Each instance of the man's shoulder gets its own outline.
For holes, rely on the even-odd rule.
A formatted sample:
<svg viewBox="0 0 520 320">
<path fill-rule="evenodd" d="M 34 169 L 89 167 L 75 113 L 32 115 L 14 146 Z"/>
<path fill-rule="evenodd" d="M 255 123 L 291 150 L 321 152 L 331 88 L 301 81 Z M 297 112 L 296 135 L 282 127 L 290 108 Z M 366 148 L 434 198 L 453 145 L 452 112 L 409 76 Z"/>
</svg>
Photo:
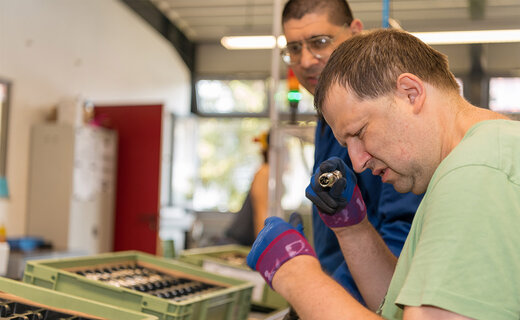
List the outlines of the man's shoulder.
<svg viewBox="0 0 520 320">
<path fill-rule="evenodd" d="M 459 160 L 463 163 L 485 164 L 490 165 L 500 163 L 502 158 L 506 156 L 515 156 L 511 153 L 520 152 L 520 122 L 511 120 L 489 120 L 477 123 L 469 130 L 459 144 L 445 160 L 457 163 Z"/>
<path fill-rule="evenodd" d="M 520 180 L 520 176 L 515 169 L 520 163 L 520 122 L 509 120 L 488 120 L 476 124 L 469 130 L 461 141 L 441 163 L 435 173 L 434 178 L 439 177 L 458 168 L 470 166 L 484 166 L 496 170 L 502 171 L 508 175 L 517 175 L 516 179 Z"/>
</svg>

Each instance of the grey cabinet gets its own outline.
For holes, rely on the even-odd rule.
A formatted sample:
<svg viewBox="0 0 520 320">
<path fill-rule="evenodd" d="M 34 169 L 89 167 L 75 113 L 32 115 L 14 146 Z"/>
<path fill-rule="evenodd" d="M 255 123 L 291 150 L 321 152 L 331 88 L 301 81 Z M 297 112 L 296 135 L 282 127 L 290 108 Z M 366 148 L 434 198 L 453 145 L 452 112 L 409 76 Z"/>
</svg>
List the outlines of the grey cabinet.
<svg viewBox="0 0 520 320">
<path fill-rule="evenodd" d="M 117 141 L 117 136 L 114 131 L 90 126 L 75 127 L 67 124 L 37 124 L 31 129 L 30 159 L 27 215 L 27 235 L 32 236 L 39 236 L 52 243 L 55 249 L 80 251 L 91 254 L 112 251 L 114 214 Z"/>
</svg>

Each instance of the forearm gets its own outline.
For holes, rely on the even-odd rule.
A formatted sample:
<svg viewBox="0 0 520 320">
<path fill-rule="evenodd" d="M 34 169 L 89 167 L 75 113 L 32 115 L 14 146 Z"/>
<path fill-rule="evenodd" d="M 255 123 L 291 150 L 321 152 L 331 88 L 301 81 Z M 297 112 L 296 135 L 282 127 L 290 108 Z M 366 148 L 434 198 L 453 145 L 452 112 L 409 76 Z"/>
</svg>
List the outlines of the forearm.
<svg viewBox="0 0 520 320">
<path fill-rule="evenodd" d="M 254 224 L 255 238 L 259 233 L 262 229 L 264 225 L 264 222 L 268 215 L 267 200 L 256 200 L 256 198 L 253 202 L 253 206 L 254 214 L 253 218 Z"/>
<path fill-rule="evenodd" d="M 318 319 L 322 320 L 333 319 L 364 319 L 368 320 L 373 319 L 383 319 L 367 309 L 353 298 L 338 284 L 323 272 L 317 259 L 310 256 L 298 256 L 284 263 L 276 273 L 272 282 L 274 289 L 287 299 L 290 304 L 295 308 L 301 319 Z"/>
<path fill-rule="evenodd" d="M 251 193 L 253 209 L 254 215 L 253 215 L 255 234 L 255 238 L 263 228 L 265 219 L 268 217 L 268 167 L 265 163 L 256 174 L 253 180 L 251 187 Z"/>
<path fill-rule="evenodd" d="M 343 228 L 337 228 L 332 230 L 336 233 L 337 238 L 350 271 L 369 309 L 373 310 L 377 310 L 387 291 L 397 263 L 397 259 L 388 248 L 381 237 L 365 217 L 362 222 L 356 225 Z"/>
</svg>

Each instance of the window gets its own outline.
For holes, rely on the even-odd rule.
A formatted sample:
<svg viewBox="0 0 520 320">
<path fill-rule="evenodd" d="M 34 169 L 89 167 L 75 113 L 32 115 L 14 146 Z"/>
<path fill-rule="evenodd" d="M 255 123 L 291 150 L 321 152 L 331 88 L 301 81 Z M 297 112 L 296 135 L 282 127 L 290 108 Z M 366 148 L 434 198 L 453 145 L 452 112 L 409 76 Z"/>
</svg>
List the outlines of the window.
<svg viewBox="0 0 520 320">
<path fill-rule="evenodd" d="M 491 77 L 489 83 L 489 108 L 494 111 L 499 112 L 512 113 L 516 113 L 520 112 L 520 77 Z"/>
<path fill-rule="evenodd" d="M 254 137 L 270 128 L 270 121 L 266 118 L 200 118 L 190 117 L 175 119 L 175 145 L 171 185 L 173 205 L 198 211 L 237 212 L 241 207 L 246 196 L 255 173 L 263 160 L 259 144 L 253 142 Z M 285 210 L 296 210 L 302 206 L 308 206 L 304 194 L 312 170 L 314 146 L 313 144 L 314 126 L 284 128 L 280 129 L 282 148 L 276 155 L 277 161 L 283 172 L 280 179 L 281 207 Z"/>
<path fill-rule="evenodd" d="M 269 129 L 271 125 L 267 110 L 267 79 L 201 79 L 196 82 L 197 117 L 175 118 L 173 140 L 174 149 L 172 153 L 171 198 L 171 206 L 188 208 L 197 211 L 234 212 L 239 211 L 248 192 L 253 178 L 263 159 L 259 144 L 253 142 L 254 137 Z M 280 183 L 285 185 L 281 201 L 282 207 L 287 210 L 297 208 L 305 201 L 304 191 L 310 176 L 309 162 L 312 166 L 314 144 L 302 142 L 313 138 L 313 127 L 305 131 L 306 139 L 291 138 L 291 134 L 284 138 L 283 146 L 279 153 L 284 158 L 279 160 L 284 164 L 284 179 Z M 281 82 L 276 98 L 281 100 L 275 103 L 281 107 L 280 113 L 289 113 L 285 80 Z M 302 88 L 303 98 L 300 103 L 298 113 L 304 112 L 315 115 L 312 96 Z"/>
<path fill-rule="evenodd" d="M 226 115 L 230 116 L 234 114 L 267 115 L 267 81 L 264 79 L 234 79 L 230 80 L 220 79 L 202 79 L 197 81 L 196 86 L 197 113 L 204 115 Z"/>
<path fill-rule="evenodd" d="M 193 202 L 194 209 L 198 211 L 214 210 L 235 212 L 240 209 L 250 186 L 251 181 L 263 158 L 260 152 L 260 146 L 252 140 L 262 132 L 268 130 L 269 124 L 267 119 L 244 118 L 246 119 L 199 119 L 199 135 L 197 152 L 199 161 L 198 175 L 200 179 L 195 186 Z"/>
<path fill-rule="evenodd" d="M 204 211 L 235 212 L 240 209 L 247 193 L 254 175 L 263 160 L 259 145 L 253 141 L 254 137 L 270 127 L 268 118 L 193 118 L 177 119 L 175 126 L 175 134 L 174 167 L 172 177 L 173 205 L 191 208 L 197 211 Z"/>
</svg>

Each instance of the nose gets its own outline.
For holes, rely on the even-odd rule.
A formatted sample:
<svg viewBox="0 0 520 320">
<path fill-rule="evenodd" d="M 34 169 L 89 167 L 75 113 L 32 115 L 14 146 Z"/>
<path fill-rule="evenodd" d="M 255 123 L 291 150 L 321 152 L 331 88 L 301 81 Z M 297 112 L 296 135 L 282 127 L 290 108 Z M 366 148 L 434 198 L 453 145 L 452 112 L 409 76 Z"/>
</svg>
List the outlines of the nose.
<svg viewBox="0 0 520 320">
<path fill-rule="evenodd" d="M 308 50 L 307 44 L 304 44 L 302 48 L 301 53 L 300 65 L 304 68 L 308 68 L 313 65 L 320 61 Z"/>
<path fill-rule="evenodd" d="M 372 157 L 366 150 L 362 142 L 359 139 L 355 138 L 348 141 L 348 151 L 353 167 L 354 171 L 360 173 L 367 169 L 367 163 Z"/>
</svg>

